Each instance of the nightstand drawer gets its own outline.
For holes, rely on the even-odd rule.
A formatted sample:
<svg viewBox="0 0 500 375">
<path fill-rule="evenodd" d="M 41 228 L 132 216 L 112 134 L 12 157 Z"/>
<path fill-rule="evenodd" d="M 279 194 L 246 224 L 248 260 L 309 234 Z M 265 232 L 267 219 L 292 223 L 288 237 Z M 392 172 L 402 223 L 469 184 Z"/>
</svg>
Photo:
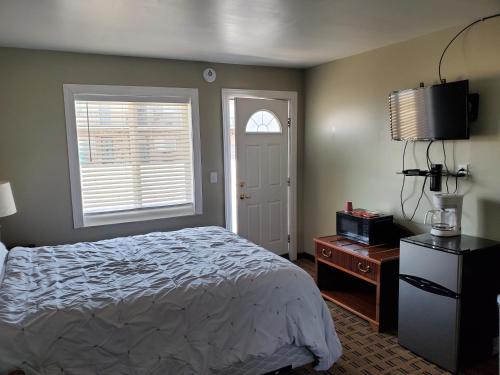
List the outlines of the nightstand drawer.
<svg viewBox="0 0 500 375">
<path fill-rule="evenodd" d="M 318 244 L 316 246 L 316 257 L 319 259 L 328 260 L 326 261 L 331 261 L 333 260 L 332 255 L 333 257 L 333 250 L 330 248 L 329 247 Z"/>
<path fill-rule="evenodd" d="M 364 260 L 358 259 L 360 258 L 351 257 L 350 267 L 351 271 L 375 281 L 376 281 L 378 276 L 379 268 L 378 264 L 374 263 Z"/>
<path fill-rule="evenodd" d="M 316 250 L 316 255 L 318 259 L 325 260 L 354 273 L 369 279 L 376 281 L 378 276 L 379 268 L 378 264 L 352 255 L 347 252 L 338 250 L 332 247 L 325 246 L 317 243 Z"/>
<path fill-rule="evenodd" d="M 377 264 L 361 258 L 357 257 L 346 252 L 337 250 L 332 255 L 332 259 L 334 263 L 346 269 L 359 275 L 375 281 L 377 280 L 378 268 Z"/>
</svg>

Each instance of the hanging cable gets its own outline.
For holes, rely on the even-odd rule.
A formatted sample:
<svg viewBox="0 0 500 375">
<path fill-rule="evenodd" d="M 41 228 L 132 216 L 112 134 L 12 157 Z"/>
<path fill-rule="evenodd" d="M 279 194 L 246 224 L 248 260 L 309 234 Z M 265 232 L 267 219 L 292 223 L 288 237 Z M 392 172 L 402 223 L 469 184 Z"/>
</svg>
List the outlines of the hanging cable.
<svg viewBox="0 0 500 375">
<path fill-rule="evenodd" d="M 403 218 L 406 219 L 405 206 L 405 204 L 403 200 L 403 191 L 405 187 L 406 176 L 404 173 L 405 167 L 405 163 L 406 147 L 408 147 L 408 141 L 405 141 L 405 146 L 403 149 L 403 182 L 401 185 L 401 191 L 399 194 L 399 199 L 401 203 L 401 211 L 403 214 Z"/>
<path fill-rule="evenodd" d="M 405 169 L 405 156 L 408 143 L 408 141 L 405 141 L 404 149 L 403 151 L 402 168 L 403 172 Z"/>
<path fill-rule="evenodd" d="M 441 67 L 444 56 L 448 49 L 451 45 L 463 32 L 467 30 L 474 25 L 480 22 L 482 22 L 493 18 L 500 17 L 500 13 L 497 13 L 477 20 L 471 23 L 458 32 L 450 41 L 444 49 L 441 55 L 438 66 L 438 71 L 439 79 L 440 83 L 444 83 L 444 80 L 442 79 L 441 72 Z"/>
<path fill-rule="evenodd" d="M 422 185 L 420 195 L 419 197 L 416 205 L 411 216 L 412 217 L 408 217 L 404 209 L 404 204 L 402 196 L 403 196 L 404 183 L 403 183 L 400 195 L 401 197 L 401 206 L 404 219 L 410 222 L 413 221 L 422 198 L 424 194 L 425 190 L 426 183 L 428 179 L 428 176 L 425 176 L 424 181 Z"/>
<path fill-rule="evenodd" d="M 422 185 L 421 192 L 418 200 L 412 215 L 409 221 L 412 221 L 420 204 L 422 198 L 425 191 L 426 181 L 427 183 L 428 176 L 425 176 L 424 181 Z"/>
<path fill-rule="evenodd" d="M 403 153 L 402 163 L 403 177 L 402 185 L 400 193 L 400 201 L 403 218 L 407 219 L 406 218 L 406 216 L 404 208 L 403 194 L 405 183 L 406 175 L 404 174 L 405 166 L 405 156 L 408 143 L 408 141 L 405 141 Z"/>
<path fill-rule="evenodd" d="M 427 166 L 429 171 L 431 170 L 431 166 L 432 162 L 430 159 L 430 155 L 429 154 L 430 148 L 434 141 L 429 141 L 429 143 L 426 150 L 426 154 Z"/>
<path fill-rule="evenodd" d="M 426 175 L 423 183 L 422 184 L 420 195 L 418 199 L 417 203 L 410 217 L 407 216 L 404 206 L 406 200 L 403 199 L 404 188 L 405 186 L 406 175 L 403 173 L 403 178 L 400 194 L 400 202 L 402 214 L 404 219 L 410 222 L 414 219 L 422 198 L 425 192 L 425 187 L 429 176 Z M 408 141 L 405 141 L 403 152 L 403 156 L 402 161 L 403 172 L 404 172 L 405 168 L 405 157 L 408 144 Z M 427 162 L 430 170 L 429 161 L 430 163 L 429 153 L 429 149 L 433 141 L 430 141 L 427 147 L 426 156 L 427 154 Z"/>
<path fill-rule="evenodd" d="M 405 211 L 404 205 L 406 200 L 403 199 L 403 195 L 405 184 L 406 176 L 407 175 L 403 174 L 403 180 L 400 193 L 400 202 L 402 214 L 404 219 L 410 222 L 413 221 L 420 203 L 425 191 L 425 187 L 428 177 L 426 175 L 422 185 L 421 192 L 416 205 L 410 217 L 408 217 Z M 402 162 L 403 172 L 405 169 L 405 156 L 408 144 L 408 141 L 405 141 L 405 145 L 404 145 Z M 431 141 L 428 147 L 430 147 Z"/>
<path fill-rule="evenodd" d="M 449 171 L 447 164 L 447 158 L 446 151 L 445 147 L 444 140 L 442 140 L 442 146 L 444 158 L 444 164 L 446 171 L 446 180 L 445 180 L 446 185 L 447 193 L 449 193 L 449 187 L 448 183 L 449 175 L 450 174 Z"/>
</svg>

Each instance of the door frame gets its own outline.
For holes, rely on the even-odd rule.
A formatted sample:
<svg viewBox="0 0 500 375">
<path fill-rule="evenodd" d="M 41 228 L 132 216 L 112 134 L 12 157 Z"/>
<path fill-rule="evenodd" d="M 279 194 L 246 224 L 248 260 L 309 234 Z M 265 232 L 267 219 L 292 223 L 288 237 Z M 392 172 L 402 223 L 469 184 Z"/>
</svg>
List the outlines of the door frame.
<svg viewBox="0 0 500 375">
<path fill-rule="evenodd" d="M 289 108 L 289 117 L 290 121 L 288 166 L 290 181 L 288 200 L 288 222 L 290 238 L 288 254 L 290 260 L 297 260 L 297 172 L 298 116 L 297 100 L 298 96 L 297 92 L 293 91 L 249 90 L 250 89 L 230 89 L 222 88 L 222 95 L 223 142 L 224 150 L 224 189 L 225 211 L 225 225 L 228 230 L 232 229 L 231 169 L 230 131 L 229 110 L 229 100 L 236 98 L 271 99 L 288 100 Z"/>
</svg>

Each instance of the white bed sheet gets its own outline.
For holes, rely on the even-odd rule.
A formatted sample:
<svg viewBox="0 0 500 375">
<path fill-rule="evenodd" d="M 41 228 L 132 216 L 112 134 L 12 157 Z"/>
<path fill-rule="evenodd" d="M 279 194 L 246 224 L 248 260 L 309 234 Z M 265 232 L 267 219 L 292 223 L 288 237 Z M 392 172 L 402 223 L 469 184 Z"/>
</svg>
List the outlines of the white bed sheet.
<svg viewBox="0 0 500 375">
<path fill-rule="evenodd" d="M 286 345 L 306 347 L 318 361 L 316 370 L 328 369 L 341 354 L 341 347 L 328 309 L 311 277 L 287 260 L 257 246 L 220 227 L 201 227 L 86 243 L 38 248 L 16 248 L 9 253 L 3 282 L 0 288 L 0 373 L 19 367 L 31 374 L 210 374 L 255 357 L 269 355 Z"/>
</svg>

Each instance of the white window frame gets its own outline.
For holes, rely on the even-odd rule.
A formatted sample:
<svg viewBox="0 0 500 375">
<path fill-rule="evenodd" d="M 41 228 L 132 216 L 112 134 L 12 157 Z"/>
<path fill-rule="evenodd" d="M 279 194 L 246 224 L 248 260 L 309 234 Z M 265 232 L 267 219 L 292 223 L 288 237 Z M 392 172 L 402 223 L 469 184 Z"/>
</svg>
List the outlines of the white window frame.
<svg viewBox="0 0 500 375">
<path fill-rule="evenodd" d="M 130 86 L 63 84 L 64 95 L 70 181 L 74 228 L 78 228 L 121 223 L 152 220 L 202 214 L 202 189 L 201 166 L 200 135 L 199 112 L 198 89 L 186 88 L 146 87 Z M 161 101 L 185 99 L 189 99 L 191 104 L 193 175 L 194 191 L 194 211 L 181 206 L 175 206 L 143 209 L 86 216 L 83 213 L 77 131 L 76 123 L 75 100 L 85 95 L 101 95 L 118 100 L 131 101 Z"/>
</svg>

